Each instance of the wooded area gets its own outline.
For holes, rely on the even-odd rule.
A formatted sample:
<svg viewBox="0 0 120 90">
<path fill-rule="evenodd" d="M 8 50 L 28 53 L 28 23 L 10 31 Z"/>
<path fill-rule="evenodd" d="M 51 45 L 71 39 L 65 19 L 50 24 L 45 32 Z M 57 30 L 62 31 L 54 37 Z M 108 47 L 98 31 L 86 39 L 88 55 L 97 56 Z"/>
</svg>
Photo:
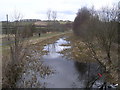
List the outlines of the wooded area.
<svg viewBox="0 0 120 90">
<path fill-rule="evenodd" d="M 118 27 L 119 23 L 118 16 L 118 9 L 117 7 L 107 8 L 107 7 L 102 9 L 101 11 L 95 11 L 94 8 L 88 9 L 90 8 L 84 7 L 80 9 L 79 9 L 76 17 L 73 24 L 73 31 L 75 35 L 80 41 L 84 42 L 86 46 L 91 54 L 92 58 L 93 58 L 98 62 L 99 62 L 101 66 L 105 69 L 103 73 L 111 74 L 114 78 L 117 77 L 118 77 L 118 68 L 119 68 L 118 61 L 118 39 Z M 117 73 L 113 73 L 112 70 L 113 68 Z M 115 81 L 115 80 L 116 79 L 112 80 Z M 110 68 L 107 68 L 108 67 Z M 89 85 L 88 86 L 89 88 Z"/>
</svg>

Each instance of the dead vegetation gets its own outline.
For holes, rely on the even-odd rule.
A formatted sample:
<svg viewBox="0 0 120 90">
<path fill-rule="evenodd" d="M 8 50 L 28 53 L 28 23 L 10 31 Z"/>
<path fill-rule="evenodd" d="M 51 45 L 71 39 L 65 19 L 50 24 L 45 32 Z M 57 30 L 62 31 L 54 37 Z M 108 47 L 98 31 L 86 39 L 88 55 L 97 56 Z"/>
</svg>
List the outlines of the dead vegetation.
<svg viewBox="0 0 120 90">
<path fill-rule="evenodd" d="M 9 46 L 7 45 L 8 46 L 3 46 L 2 49 L 2 63 L 3 61 L 2 65 L 2 69 L 3 67 L 2 72 L 3 75 L 2 80 L 2 87 L 4 88 L 21 87 L 31 87 L 31 85 L 35 84 L 31 82 L 35 82 L 34 81 L 30 79 L 32 81 L 30 82 L 29 80 L 24 82 L 22 85 L 24 84 L 26 86 L 16 86 L 16 82 L 21 79 L 22 80 L 21 82 L 25 81 L 22 78 L 23 73 L 28 73 L 25 75 L 29 74 L 27 75 L 31 74 L 25 70 L 32 70 L 36 72 L 39 72 L 41 77 L 43 77 L 52 73 L 54 72 L 52 71 L 51 71 L 49 67 L 43 65 L 41 61 L 39 60 L 41 56 L 42 55 L 47 54 L 47 51 L 43 51 L 43 47 L 46 45 L 51 43 L 58 39 L 58 38 L 63 36 L 66 33 L 59 33 L 57 34 L 45 37 L 41 37 L 37 39 L 32 39 L 32 38 L 29 40 L 25 40 L 19 44 L 21 46 L 22 45 L 24 44 L 24 48 L 23 45 L 20 51 L 19 55 L 19 57 L 24 54 L 24 56 L 25 57 L 21 57 L 23 58 L 18 60 L 18 56 L 16 57 L 17 59 L 13 63 L 13 59 L 11 57 L 11 51 Z M 41 86 L 38 87 L 43 87 L 40 85 L 40 81 L 38 84 Z M 20 54 L 20 53 L 24 53 L 23 54 Z M 32 76 L 36 77 L 35 75 Z M 13 45 L 15 44 L 10 44 Z M 39 85 L 35 86 L 36 87 Z M 15 55 L 15 52 L 14 53 Z"/>
<path fill-rule="evenodd" d="M 66 49 L 59 53 L 65 54 L 64 55 L 68 58 L 72 58 L 70 59 L 77 60 L 79 62 L 85 62 L 83 63 L 88 62 L 96 62 L 96 60 L 91 53 L 90 49 L 86 46 L 86 44 L 76 37 L 77 36 L 71 35 L 70 37 L 65 40 L 69 40 L 70 42 L 70 44 L 72 48 L 68 49 Z M 112 64 L 108 64 L 108 63 L 105 57 L 106 56 L 104 51 L 101 51 L 97 46 L 96 48 L 96 54 L 100 61 L 102 65 L 103 64 L 106 68 L 107 73 L 103 73 L 104 76 L 105 74 L 106 80 L 107 82 L 112 83 L 119 83 L 118 78 L 118 70 L 117 72 L 118 68 L 117 64 L 118 62 L 117 53 L 114 49 L 111 53 L 112 53 L 111 58 L 111 59 L 115 61 L 112 61 Z M 113 45 L 112 48 L 115 48 Z"/>
</svg>

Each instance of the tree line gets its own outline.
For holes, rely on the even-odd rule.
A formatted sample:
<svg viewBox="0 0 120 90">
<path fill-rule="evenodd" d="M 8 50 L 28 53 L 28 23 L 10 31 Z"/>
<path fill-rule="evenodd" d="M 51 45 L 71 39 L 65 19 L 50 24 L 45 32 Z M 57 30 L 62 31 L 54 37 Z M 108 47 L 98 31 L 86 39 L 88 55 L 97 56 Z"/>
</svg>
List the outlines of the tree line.
<svg viewBox="0 0 120 90">
<path fill-rule="evenodd" d="M 99 12 L 95 11 L 92 7 L 92 9 L 88 9 L 87 7 L 84 7 L 80 9 L 79 10 L 73 24 L 73 28 L 74 34 L 80 37 L 92 51 L 95 57 L 95 51 L 93 47 L 93 46 L 95 43 L 99 44 L 99 45 L 101 48 L 102 49 L 106 52 L 107 58 L 108 61 L 111 62 L 111 48 L 112 44 L 117 43 L 117 23 L 118 25 L 117 16 L 117 8 L 114 8 L 116 7 L 110 9 L 106 8 L 104 8 L 100 11 Z"/>
<path fill-rule="evenodd" d="M 118 16 L 118 10 L 117 6 L 113 6 L 112 8 L 105 7 L 98 11 L 94 9 L 94 7 L 91 8 L 83 7 L 80 9 L 79 9 L 76 17 L 73 24 L 73 29 L 74 35 L 78 37 L 78 39 L 85 43 L 86 47 L 90 49 L 89 50 L 93 58 L 100 63 L 100 64 L 104 69 L 104 73 L 110 73 L 112 72 L 111 69 L 114 68 L 114 70 L 118 70 L 116 69 L 120 66 L 116 65 L 119 63 L 114 63 L 115 59 L 117 53 L 113 53 L 115 52 L 119 52 L 117 51 L 118 47 L 118 28 L 119 23 Z M 101 51 L 102 53 L 102 55 L 100 55 L 99 55 L 98 51 Z M 108 66 L 109 66 L 109 69 L 105 68 Z M 116 68 L 113 66 L 117 66 L 117 68 Z M 100 56 L 101 56 L 103 57 L 101 58 Z M 88 85 L 91 86 L 93 85 Z"/>
</svg>

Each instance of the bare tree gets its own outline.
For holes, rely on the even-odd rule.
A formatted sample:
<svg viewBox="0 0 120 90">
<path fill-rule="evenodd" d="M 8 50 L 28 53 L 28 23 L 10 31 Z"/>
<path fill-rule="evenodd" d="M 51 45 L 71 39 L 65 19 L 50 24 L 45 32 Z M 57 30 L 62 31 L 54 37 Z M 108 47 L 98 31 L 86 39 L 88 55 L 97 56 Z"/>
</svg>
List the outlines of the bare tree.
<svg viewBox="0 0 120 90">
<path fill-rule="evenodd" d="M 97 13 L 93 13 L 94 11 L 90 12 L 92 11 L 85 9 L 87 8 L 82 8 L 78 13 L 78 15 L 75 20 L 74 23 L 73 28 L 74 32 L 76 35 L 80 35 L 80 36 L 83 40 L 86 44 L 87 42 L 87 46 L 91 47 L 91 49 L 95 48 L 94 47 L 95 42 L 92 41 L 96 39 L 97 39 L 98 44 L 102 46 L 101 49 L 101 50 L 104 49 L 106 53 L 107 57 L 106 55 L 108 61 L 111 62 L 111 53 L 110 55 L 111 50 L 111 46 L 114 42 L 116 38 L 117 32 L 117 26 L 116 22 L 117 14 L 116 12 L 117 10 L 113 8 L 111 9 L 106 8 L 101 12 L 102 20 L 99 19 L 99 15 L 95 14 Z M 96 54 L 95 50 L 92 50 L 93 51 L 94 55 Z"/>
<path fill-rule="evenodd" d="M 111 52 L 112 44 L 115 43 L 115 39 L 117 39 L 117 20 L 116 22 L 117 18 L 117 8 L 113 7 L 112 9 L 104 8 L 103 8 L 101 13 L 102 15 L 101 14 L 102 18 L 102 21 L 98 23 L 100 28 L 100 29 L 101 30 L 97 31 L 96 35 L 97 34 L 98 43 L 100 44 L 105 51 L 107 56 L 107 60 L 111 63 L 112 62 L 111 57 Z"/>
<path fill-rule="evenodd" d="M 73 32 L 74 30 L 75 35 L 79 36 L 89 49 L 89 50 L 91 53 L 91 54 L 95 60 L 97 60 L 100 64 L 100 65 L 104 67 L 104 68 L 106 72 L 106 63 L 101 62 L 104 60 L 100 60 L 103 58 L 99 58 L 97 51 L 97 49 L 98 49 L 103 52 L 105 52 L 106 56 L 104 54 L 103 56 L 105 60 L 109 60 L 107 61 L 107 65 L 109 63 L 111 64 L 113 60 L 112 60 L 111 56 L 112 56 L 111 52 L 113 51 L 111 49 L 112 47 L 115 42 L 117 35 L 117 20 L 116 22 L 117 18 L 117 9 L 115 8 L 107 9 L 109 8 L 104 8 L 104 10 L 99 13 L 101 14 L 99 14 L 96 12 L 92 10 L 88 9 L 84 7 L 85 8 L 80 9 L 77 14 L 77 16 L 74 21 L 73 28 Z"/>
<path fill-rule="evenodd" d="M 48 28 L 48 33 L 50 31 L 50 27 L 51 15 L 51 11 L 52 13 L 51 9 L 49 9 L 46 14 L 47 14 L 48 22 L 47 28 L 48 26 L 47 30 Z"/>
<path fill-rule="evenodd" d="M 15 12 L 13 17 L 14 19 L 14 27 L 15 31 L 14 38 L 14 43 L 11 47 L 10 45 L 11 49 L 12 52 L 10 53 L 13 53 L 12 56 L 13 54 L 12 59 L 15 63 L 16 60 L 17 62 L 20 58 L 21 61 L 20 57 L 21 59 L 21 51 L 23 46 L 22 43 L 23 45 L 22 35 L 20 30 L 21 26 L 20 28 L 20 22 L 19 22 L 22 18 L 23 17 L 19 12 Z M 18 59 L 18 60 L 17 60 L 17 59 Z"/>
<path fill-rule="evenodd" d="M 51 12 L 52 12 L 50 8 L 47 12 L 47 17 L 49 22 L 51 19 Z"/>
<path fill-rule="evenodd" d="M 57 17 L 57 12 L 56 11 L 52 11 L 52 17 L 53 21 L 55 21 Z"/>
<path fill-rule="evenodd" d="M 24 41 L 25 39 L 23 40 L 20 27 L 20 21 L 22 17 L 20 13 L 15 13 L 14 16 L 13 15 L 15 21 L 12 23 L 12 26 L 14 26 L 15 33 L 14 34 L 8 33 L 7 32 L 8 38 L 8 42 L 10 42 L 9 46 L 10 50 L 10 62 L 8 68 L 7 66 L 8 70 L 9 76 L 5 77 L 8 78 L 9 86 L 5 86 L 8 87 L 15 87 L 15 84 L 21 70 L 23 69 L 21 68 L 23 64 L 23 59 L 26 53 L 25 45 L 27 44 L 27 42 L 25 43 Z M 8 14 L 7 16 L 7 22 L 8 20 Z M 10 31 L 9 27 L 8 29 L 7 27 L 8 31 Z"/>
<path fill-rule="evenodd" d="M 54 32 L 56 28 L 56 24 L 57 12 L 56 11 L 52 11 L 52 16 L 53 22 L 53 26 Z"/>
</svg>

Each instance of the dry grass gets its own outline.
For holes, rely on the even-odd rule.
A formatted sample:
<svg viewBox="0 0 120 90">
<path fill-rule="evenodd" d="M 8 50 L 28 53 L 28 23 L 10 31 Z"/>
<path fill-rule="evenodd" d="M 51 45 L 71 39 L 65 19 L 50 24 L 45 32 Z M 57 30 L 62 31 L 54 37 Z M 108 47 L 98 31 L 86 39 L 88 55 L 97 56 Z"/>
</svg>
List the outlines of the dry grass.
<svg viewBox="0 0 120 90">
<path fill-rule="evenodd" d="M 87 46 L 86 46 L 84 42 L 83 42 L 79 39 L 73 35 L 71 34 L 69 38 L 66 38 L 72 43 L 70 43 L 72 48 L 70 49 L 66 49 L 63 51 L 59 53 L 61 53 L 70 58 L 71 56 L 71 58 L 80 62 L 96 62 L 96 61 L 91 53 L 91 52 Z M 112 83 L 119 83 L 118 80 L 118 71 L 117 73 L 118 67 L 118 58 L 117 47 L 116 49 L 113 45 L 112 48 L 111 54 L 112 64 L 109 64 L 107 60 L 106 59 L 106 53 L 101 49 L 97 47 L 100 45 L 96 45 L 98 46 L 93 48 L 95 49 L 98 59 L 99 57 L 100 62 L 104 64 L 103 65 L 107 66 L 106 67 L 106 70 L 110 72 L 109 73 L 105 73 L 106 78 L 107 77 L 109 76 L 110 77 L 105 80 L 109 82 Z"/>
<path fill-rule="evenodd" d="M 62 44 L 59 46 L 72 46 L 69 44 Z"/>
<path fill-rule="evenodd" d="M 2 87 L 8 86 L 10 82 L 9 83 L 9 78 L 7 77 L 11 77 L 9 75 L 10 72 L 9 67 L 10 69 L 9 65 L 11 61 L 10 58 L 10 50 L 7 46 L 7 48 L 3 48 L 2 51 L 3 55 L 2 53 Z M 8 74 L 8 72 L 9 72 L 9 73 Z"/>
<path fill-rule="evenodd" d="M 13 66 L 12 61 L 10 57 L 11 55 L 10 50 L 8 45 L 4 46 L 2 46 L 2 54 L 3 52 L 2 57 L 2 69 L 3 67 L 2 72 L 3 75 L 2 78 L 3 81 L 2 82 L 2 87 L 15 87 L 15 84 L 17 80 L 21 74 L 21 73 L 23 70 L 23 66 L 25 65 L 27 58 L 26 56 L 28 56 L 28 54 L 27 52 L 25 58 L 21 61 L 17 63 L 17 66 Z M 31 48 L 32 48 L 32 52 L 33 51 L 39 50 L 43 52 L 41 52 L 41 55 L 46 53 L 48 52 L 42 51 L 44 44 L 45 45 L 49 43 L 52 43 L 53 41 L 59 37 L 60 37 L 66 34 L 66 32 L 64 33 L 57 33 L 53 34 L 53 32 L 50 36 L 50 33 L 48 36 L 48 34 L 42 37 L 38 37 L 34 38 L 33 36 L 33 38 L 29 38 L 29 41 L 28 39 L 23 42 L 25 47 L 26 45 L 28 46 L 23 48 L 23 49 L 27 49 L 27 50 Z M 27 40 L 28 42 L 28 43 L 26 42 Z M 47 70 L 42 70 L 45 71 Z"/>
</svg>

